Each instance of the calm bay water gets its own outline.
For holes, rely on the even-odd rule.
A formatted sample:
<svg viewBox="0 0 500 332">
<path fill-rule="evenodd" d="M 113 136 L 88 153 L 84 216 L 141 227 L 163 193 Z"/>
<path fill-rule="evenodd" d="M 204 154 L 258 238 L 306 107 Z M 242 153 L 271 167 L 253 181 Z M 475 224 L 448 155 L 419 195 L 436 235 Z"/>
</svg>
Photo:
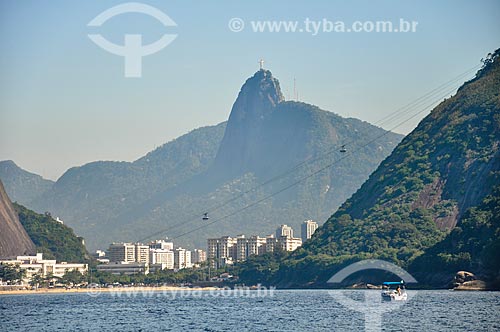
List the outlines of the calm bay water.
<svg viewBox="0 0 500 332">
<path fill-rule="evenodd" d="M 103 293 L 93 297 L 83 293 L 77 294 L 11 295 L 0 296 L 0 331 L 214 331 L 362 331 L 365 327 L 364 313 L 356 311 L 366 309 L 366 305 L 362 302 L 368 293 L 377 291 L 351 291 L 301 290 L 281 290 L 267 296 L 256 297 L 228 292 L 215 293 L 201 292 L 182 294 L 154 292 L 141 293 L 130 296 Z M 500 331 L 500 292 L 417 291 L 409 301 L 402 305 L 391 303 L 379 303 L 383 311 L 393 310 L 382 315 L 382 331 Z M 337 301 L 344 295 L 359 301 L 359 306 L 353 310 L 345 307 Z"/>
</svg>

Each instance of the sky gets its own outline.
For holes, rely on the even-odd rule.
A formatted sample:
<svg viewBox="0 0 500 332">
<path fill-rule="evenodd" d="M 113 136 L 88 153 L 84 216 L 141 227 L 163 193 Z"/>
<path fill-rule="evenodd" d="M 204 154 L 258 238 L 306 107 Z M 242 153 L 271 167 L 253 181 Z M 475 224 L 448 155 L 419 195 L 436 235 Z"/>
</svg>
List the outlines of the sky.
<svg viewBox="0 0 500 332">
<path fill-rule="evenodd" d="M 419 1 L 284 1 L 239 1 L 235 0 L 221 1 L 140 1 L 159 10 L 175 21 L 176 26 L 164 26 L 157 18 L 141 13 L 124 13 L 109 19 L 100 26 L 88 26 L 89 22 L 106 9 L 127 2 L 110 0 L 65 1 L 61 0 L 0 0 L 0 160 L 12 160 L 25 169 L 56 181 L 68 168 L 99 160 L 133 161 L 159 146 L 196 128 L 226 121 L 242 84 L 259 69 L 259 59 L 265 59 L 264 67 L 280 80 L 283 92 L 288 99 L 293 98 L 294 78 L 300 100 L 347 117 L 355 117 L 373 123 L 443 83 L 480 64 L 480 59 L 500 47 L 500 1 L 429 0 Z M 88 34 L 100 34 L 112 43 L 124 45 L 124 34 L 141 34 L 143 45 L 154 43 L 165 34 L 178 35 L 169 45 L 155 53 L 141 58 L 142 70 L 141 77 L 124 77 L 124 57 L 109 53 L 90 40 Z M 374 32 L 327 32 L 326 23 L 315 34 L 305 27 L 305 19 L 316 22 L 342 22 L 349 27 L 355 22 L 390 21 L 397 25 L 401 19 L 418 22 L 415 32 L 402 33 Z M 259 21 L 297 21 L 303 32 L 256 32 L 251 24 Z M 407 134 L 425 114 L 394 131 Z M 242 31 L 234 32 L 242 25 L 230 25 L 236 21 L 244 23 Z"/>
</svg>

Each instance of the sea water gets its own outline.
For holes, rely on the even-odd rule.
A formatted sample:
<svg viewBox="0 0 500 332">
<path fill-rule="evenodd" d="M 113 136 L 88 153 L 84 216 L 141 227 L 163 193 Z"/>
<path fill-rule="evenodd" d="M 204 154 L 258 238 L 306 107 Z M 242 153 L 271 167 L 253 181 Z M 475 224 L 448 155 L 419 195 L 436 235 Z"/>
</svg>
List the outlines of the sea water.
<svg viewBox="0 0 500 332">
<path fill-rule="evenodd" d="M 406 303 L 383 302 L 378 300 L 378 291 L 370 290 L 277 290 L 267 293 L 238 293 L 234 291 L 190 292 L 179 293 L 171 292 L 102 293 L 93 294 L 79 293 L 15 295 L 0 295 L 0 331 L 6 331 L 366 331 L 491 331 L 500 330 L 500 292 L 462 292 L 442 290 L 436 291 L 413 291 Z M 375 316 L 379 315 L 380 321 L 370 325 L 368 321 Z M 367 301 L 377 301 L 375 307 Z"/>
</svg>

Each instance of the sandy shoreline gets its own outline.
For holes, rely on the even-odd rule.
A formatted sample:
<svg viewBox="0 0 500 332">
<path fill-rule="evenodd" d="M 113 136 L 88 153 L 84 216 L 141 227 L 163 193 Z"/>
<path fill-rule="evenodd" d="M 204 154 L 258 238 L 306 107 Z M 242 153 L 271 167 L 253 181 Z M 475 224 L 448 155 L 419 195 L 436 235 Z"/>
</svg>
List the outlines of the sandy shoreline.
<svg viewBox="0 0 500 332">
<path fill-rule="evenodd" d="M 20 290 L 0 290 L 0 295 L 17 295 L 40 294 L 60 294 L 83 293 L 87 293 L 94 295 L 101 293 L 134 293 L 154 291 L 159 292 L 166 292 L 170 291 L 174 292 L 204 291 L 213 291 L 219 289 L 215 287 L 201 287 L 197 288 L 195 287 L 191 288 L 189 287 L 171 286 L 149 287 L 146 286 L 142 287 L 131 287 L 109 288 L 73 288 L 69 289 L 61 288 L 40 288 L 36 290 L 18 289 Z"/>
</svg>

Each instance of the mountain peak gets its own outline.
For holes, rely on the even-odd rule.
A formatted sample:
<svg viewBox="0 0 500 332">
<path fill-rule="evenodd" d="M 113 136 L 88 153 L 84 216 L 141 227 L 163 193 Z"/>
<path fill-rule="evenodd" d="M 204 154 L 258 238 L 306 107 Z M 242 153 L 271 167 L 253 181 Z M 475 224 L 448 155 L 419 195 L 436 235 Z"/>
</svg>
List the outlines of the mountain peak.
<svg viewBox="0 0 500 332">
<path fill-rule="evenodd" d="M 321 110 L 317 107 L 309 104 L 296 102 L 285 102 L 278 81 L 269 70 L 260 69 L 244 83 L 232 108 L 227 126 L 215 160 L 212 166 L 214 178 L 219 179 L 229 179 L 242 174 L 251 173 L 259 177 L 270 174 L 276 174 L 285 169 L 289 166 L 303 161 L 315 153 L 315 149 L 308 145 L 321 140 L 325 146 L 338 143 L 341 137 L 348 137 L 352 134 L 343 130 L 346 126 L 343 119 L 332 113 Z M 321 138 L 317 137 L 318 133 L 325 134 Z M 362 130 L 372 130 L 366 128 Z"/>
<path fill-rule="evenodd" d="M 13 160 L 2 160 L 4 161 L 0 161 L 0 166 L 5 167 L 18 167 Z"/>
<path fill-rule="evenodd" d="M 280 88 L 279 81 L 273 76 L 270 70 L 260 69 L 252 77 L 248 78 L 241 88 L 237 98 L 232 108 L 229 121 L 254 120 L 258 121 L 267 116 L 284 98 Z"/>
<path fill-rule="evenodd" d="M 217 167 L 228 164 L 232 164 L 234 168 L 235 173 L 239 173 L 244 165 L 250 163 L 250 159 L 256 154 L 255 150 L 258 146 L 255 141 L 262 135 L 263 128 L 266 122 L 276 110 L 276 106 L 284 100 L 280 87 L 279 82 L 272 74 L 269 70 L 261 69 L 251 77 L 247 79 L 241 88 L 237 98 L 233 104 L 223 139 L 219 148 L 216 160 Z M 239 163 L 235 161 L 239 159 Z"/>
</svg>

